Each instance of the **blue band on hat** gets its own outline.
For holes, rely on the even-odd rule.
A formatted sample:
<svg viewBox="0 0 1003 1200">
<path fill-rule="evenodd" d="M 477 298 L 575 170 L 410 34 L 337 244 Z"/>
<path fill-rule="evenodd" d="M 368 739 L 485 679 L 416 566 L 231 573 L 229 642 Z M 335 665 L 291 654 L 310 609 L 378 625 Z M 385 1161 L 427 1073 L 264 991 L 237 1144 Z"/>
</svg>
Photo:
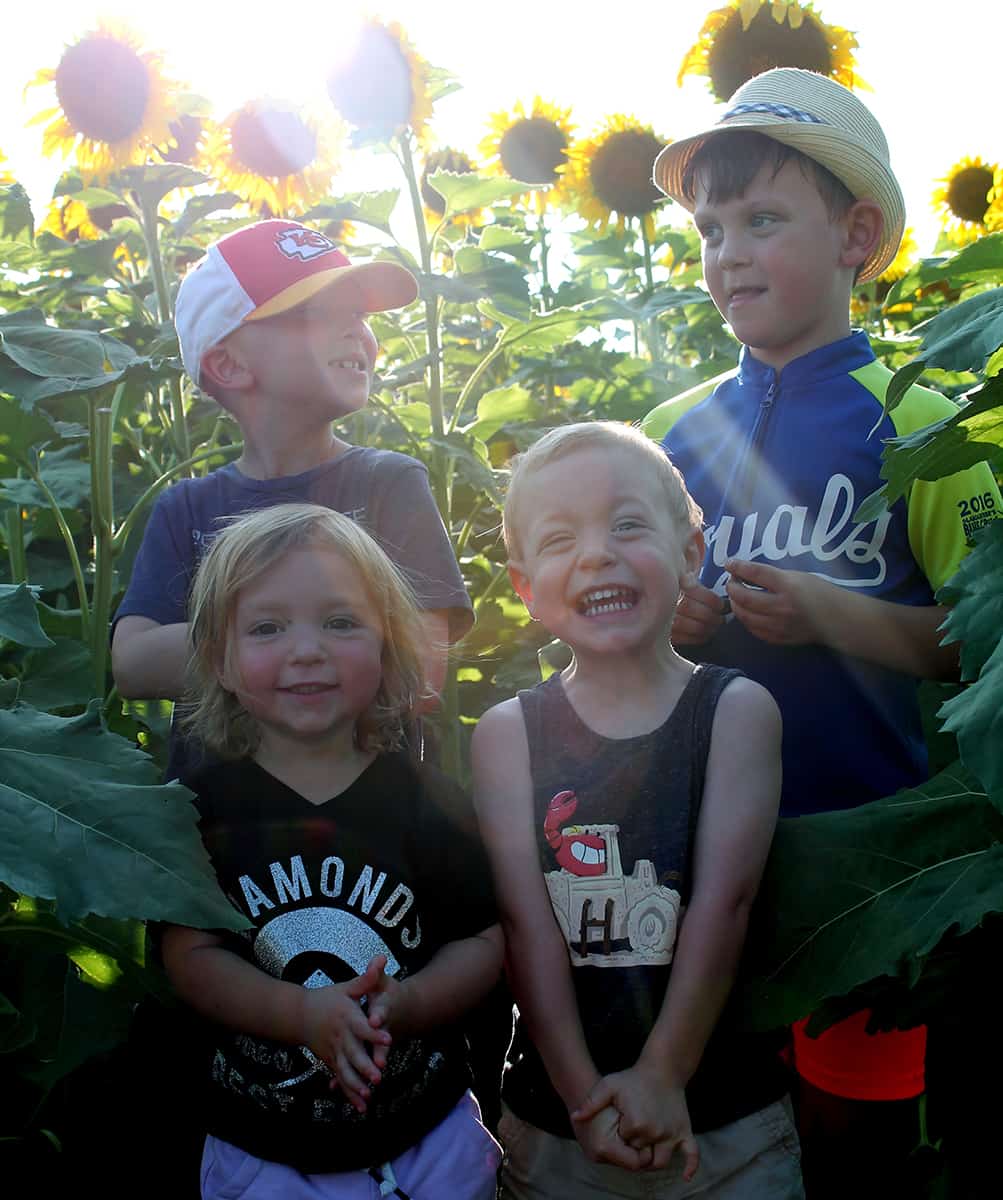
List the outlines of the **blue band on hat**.
<svg viewBox="0 0 1003 1200">
<path fill-rule="evenodd" d="M 740 103 L 724 114 L 721 120 L 726 120 L 732 117 L 752 112 L 757 113 L 766 113 L 787 119 L 805 123 L 828 124 L 825 120 L 815 115 L 784 104 L 783 103 L 765 102 L 750 102 Z"/>
</svg>

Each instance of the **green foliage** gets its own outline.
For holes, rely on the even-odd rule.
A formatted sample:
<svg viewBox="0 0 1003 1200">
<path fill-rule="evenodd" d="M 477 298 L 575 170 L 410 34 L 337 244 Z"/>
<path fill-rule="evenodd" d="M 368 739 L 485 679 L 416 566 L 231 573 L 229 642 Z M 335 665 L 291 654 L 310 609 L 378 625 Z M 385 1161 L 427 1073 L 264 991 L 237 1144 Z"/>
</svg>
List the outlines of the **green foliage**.
<svg viewBox="0 0 1003 1200">
<path fill-rule="evenodd" d="M 738 1007 L 754 1028 L 772 1028 L 815 1012 L 826 997 L 841 997 L 875 980 L 907 986 L 915 983 L 946 933 L 965 934 L 978 926 L 987 912 L 1003 909 L 1003 816 L 986 802 L 986 793 L 976 775 L 957 762 L 923 786 L 853 810 L 781 821 L 751 926 Z M 841 1013 L 830 1010 L 829 1020 L 814 1020 L 816 1030 Z"/>
<path fill-rule="evenodd" d="M 0 1052 L 18 1083 L 0 1117 L 0 1138 L 30 1130 L 46 1091 L 69 1071 L 122 1038 L 132 1004 L 164 983 L 146 957 L 142 920 L 170 920 L 221 927 L 239 920 L 216 888 L 184 789 L 159 786 L 167 720 L 160 706 L 123 703 L 108 668 L 108 628 L 153 500 L 173 479 L 208 472 L 239 454 L 238 430 L 182 375 L 170 313 L 176 279 L 210 242 L 249 218 L 198 171 L 165 163 L 123 171 L 95 189 L 68 175 L 56 190 L 86 205 L 124 208 L 102 238 L 69 240 L 38 233 L 24 189 L 0 186 L 0 776 Z M 708 382 L 734 368 L 738 348 L 700 284 L 698 239 L 691 228 L 659 227 L 649 243 L 635 224 L 599 233 L 524 201 L 526 184 L 441 171 L 428 180 L 447 202 L 445 216 L 425 224 L 410 133 L 387 145 L 402 166 L 402 188 L 328 196 L 304 216 L 311 224 L 352 223 L 352 259 L 401 261 L 419 277 L 419 303 L 372 319 L 382 349 L 381 376 L 369 407 L 344 423 L 343 437 L 415 455 L 424 462 L 477 614 L 476 627 L 455 651 L 438 719 L 444 764 L 462 777 L 468 733 L 484 709 L 561 665 L 566 651 L 531 622 L 509 585 L 499 527 L 507 461 L 551 425 L 598 417 L 637 421 L 664 401 L 694 402 Z M 961 643 L 965 686 L 942 706 L 946 740 L 962 757 L 923 788 L 849 812 L 782 823 L 764 884 L 738 1000 L 756 1027 L 768 1027 L 814 1010 L 821 1024 L 866 999 L 883 1024 L 909 1023 L 942 1005 L 974 940 L 1003 905 L 1000 860 L 1003 760 L 1000 717 L 1003 554 L 999 527 L 989 529 L 941 598 L 953 605 L 946 634 Z M 878 353 L 896 373 L 888 408 L 921 376 L 964 399 L 959 413 L 888 445 L 882 490 L 867 501 L 858 519 L 875 516 L 919 479 L 935 479 L 982 459 L 1002 463 L 1003 235 L 994 234 L 950 257 L 923 261 L 891 290 L 882 309 L 876 288 L 864 296 Z M 411 202 L 414 228 L 400 233 L 400 197 Z M 437 74 L 440 95 L 455 86 Z"/>
</svg>

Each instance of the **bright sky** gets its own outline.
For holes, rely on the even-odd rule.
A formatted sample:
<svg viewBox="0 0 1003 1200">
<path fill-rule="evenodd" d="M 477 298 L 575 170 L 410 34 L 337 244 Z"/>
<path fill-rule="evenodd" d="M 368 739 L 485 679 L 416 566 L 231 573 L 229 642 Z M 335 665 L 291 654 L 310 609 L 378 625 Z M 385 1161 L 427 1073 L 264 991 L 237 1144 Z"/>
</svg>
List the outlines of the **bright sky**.
<svg viewBox="0 0 1003 1200">
<path fill-rule="evenodd" d="M 638 0 L 620 5 L 554 0 L 506 0 L 501 4 L 458 4 L 437 0 L 400 0 L 376 10 L 349 0 L 305 0 L 285 6 L 251 0 L 224 4 L 203 0 L 165 0 L 156 6 L 121 0 L 46 0 L 37 20 L 21 22 L 16 39 L 8 40 L 0 77 L 0 146 L 13 170 L 33 195 L 40 220 L 59 166 L 40 159 L 40 127 L 24 127 L 42 96 L 30 92 L 24 104 L 22 87 L 41 66 L 56 66 L 65 44 L 90 28 L 99 12 L 137 15 L 149 46 L 163 50 L 174 73 L 214 103 L 220 116 L 255 95 L 302 100 L 312 80 L 321 96 L 325 69 L 343 39 L 339 34 L 353 13 L 366 10 L 401 23 L 422 56 L 457 75 L 464 89 L 438 104 L 435 124 L 438 140 L 474 154 L 490 114 L 536 95 L 571 110 L 579 132 L 588 135 L 607 113 L 626 112 L 650 124 L 665 138 L 683 137 L 711 122 L 716 106 L 702 79 L 688 78 L 681 89 L 675 82 L 680 59 L 695 39 L 715 0 Z M 875 90 L 861 95 L 884 126 L 921 251 L 930 250 L 937 231 L 928 200 L 936 182 L 961 156 L 979 154 L 995 162 L 1003 155 L 1003 124 L 998 113 L 998 18 L 995 0 L 960 0 L 934 14 L 917 0 L 816 0 L 824 20 L 856 32 L 860 47 L 856 55 L 859 73 Z M 396 167 L 384 157 L 358 151 L 350 156 L 335 192 L 399 185 Z"/>
</svg>

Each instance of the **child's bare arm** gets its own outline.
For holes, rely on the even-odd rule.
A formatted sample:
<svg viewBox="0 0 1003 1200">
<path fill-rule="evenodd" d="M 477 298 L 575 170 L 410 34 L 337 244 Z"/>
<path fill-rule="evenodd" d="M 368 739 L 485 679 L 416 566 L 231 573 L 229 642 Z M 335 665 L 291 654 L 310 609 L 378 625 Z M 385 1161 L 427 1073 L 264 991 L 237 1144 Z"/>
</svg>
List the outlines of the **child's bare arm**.
<svg viewBox="0 0 1003 1200">
<path fill-rule="evenodd" d="M 920 678 L 957 679 L 959 670 L 958 645 L 940 646 L 940 628 L 949 611 L 941 606 L 910 606 L 864 595 L 806 572 L 783 570 L 763 563 L 734 560 L 725 565 L 732 575 L 728 593 L 734 615 L 756 637 L 777 645 L 820 643 L 836 651 Z M 747 588 L 740 580 L 757 586 Z"/>
<path fill-rule="evenodd" d="M 586 1045 L 573 990 L 567 946 L 555 919 L 539 860 L 533 828 L 532 784 L 525 728 L 518 700 L 509 700 L 488 711 L 481 719 L 473 735 L 472 752 L 474 802 L 491 865 L 506 947 L 506 968 L 522 1021 L 540 1053 L 553 1086 L 570 1111 L 583 1102 L 600 1078 Z M 612 1121 L 608 1130 L 599 1119 L 592 1125 L 576 1126 L 576 1133 L 589 1155 L 635 1170 L 640 1164 L 638 1153 L 621 1144 Z"/>
<path fill-rule="evenodd" d="M 162 625 L 147 617 L 131 615 L 120 619 L 115 628 L 111 647 L 112 671 L 118 691 L 126 699 L 178 699 L 183 694 L 189 650 L 189 627 L 186 622 Z"/>
<path fill-rule="evenodd" d="M 277 979 L 227 949 L 218 935 L 181 926 L 166 926 L 161 947 L 165 968 L 178 994 L 197 1011 L 229 1028 L 282 1042 L 309 1047 L 332 1071 L 333 1079 L 359 1111 L 365 1111 L 370 1086 L 380 1081 L 380 1070 L 371 1058 L 369 1045 L 384 1046 L 391 1038 L 386 1032 L 372 1027 L 360 1005 L 362 997 L 379 986 L 377 959 L 372 960 L 364 973 L 347 983 L 312 989 Z"/>
<path fill-rule="evenodd" d="M 474 936 L 452 941 L 441 947 L 423 969 L 401 982 L 381 972 L 377 984 L 369 993 L 368 1011 L 372 1028 L 386 1030 L 394 1040 L 415 1036 L 425 1031 L 449 1024 L 457 1020 L 489 992 L 500 977 L 503 959 L 503 939 L 500 925 L 495 924 Z"/>
<path fill-rule="evenodd" d="M 595 1103 L 613 1095 L 621 1112 L 620 1131 L 628 1143 L 655 1145 L 654 1166 L 664 1166 L 677 1146 L 687 1154 L 687 1178 L 696 1170 L 697 1158 L 683 1092 L 697 1065 L 731 989 L 745 937 L 749 912 L 759 885 L 775 826 L 779 806 L 781 721 L 776 705 L 764 688 L 746 679 L 737 679 L 723 691 L 716 712 L 694 853 L 694 888 L 679 931 L 670 981 L 662 1007 L 636 1067 L 605 1080 Z"/>
</svg>

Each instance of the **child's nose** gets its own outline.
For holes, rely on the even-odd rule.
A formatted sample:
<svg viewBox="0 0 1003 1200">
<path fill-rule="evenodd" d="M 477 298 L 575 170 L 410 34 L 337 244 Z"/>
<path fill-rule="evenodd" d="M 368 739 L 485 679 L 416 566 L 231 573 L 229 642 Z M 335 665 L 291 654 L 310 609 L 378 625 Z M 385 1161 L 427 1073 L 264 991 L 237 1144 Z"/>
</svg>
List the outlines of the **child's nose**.
<svg viewBox="0 0 1003 1200">
<path fill-rule="evenodd" d="M 749 258 L 747 240 L 741 231 L 725 231 L 722 235 L 718 250 L 718 260 L 720 267 L 725 269 L 746 263 Z"/>
<path fill-rule="evenodd" d="M 305 628 L 296 632 L 292 644 L 292 656 L 295 661 L 312 661 L 323 657 L 324 651 L 322 639 L 316 630 Z"/>
<path fill-rule="evenodd" d="M 615 558 L 610 541 L 609 536 L 603 532 L 590 535 L 586 535 L 582 540 L 579 558 L 580 565 L 587 568 L 591 568 L 607 564 Z"/>
</svg>

